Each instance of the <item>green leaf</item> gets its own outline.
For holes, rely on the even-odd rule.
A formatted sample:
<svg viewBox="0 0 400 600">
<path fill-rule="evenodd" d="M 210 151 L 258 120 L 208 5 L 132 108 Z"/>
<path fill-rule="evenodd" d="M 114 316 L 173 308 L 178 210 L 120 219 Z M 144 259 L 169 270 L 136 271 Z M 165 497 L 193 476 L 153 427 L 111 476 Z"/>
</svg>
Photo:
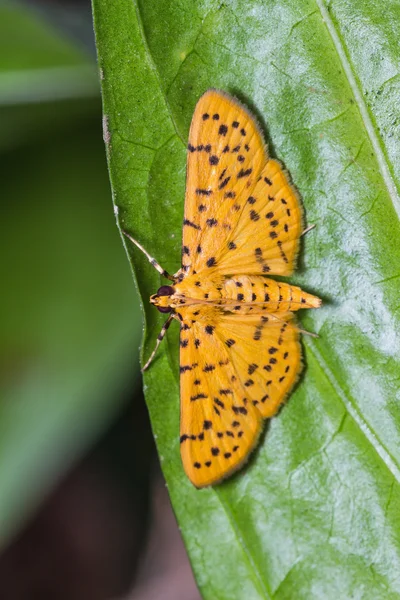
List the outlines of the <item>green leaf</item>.
<svg viewBox="0 0 400 600">
<path fill-rule="evenodd" d="M 271 421 L 252 460 L 238 475 L 213 489 L 195 491 L 183 473 L 179 455 L 178 334 L 172 331 L 145 377 L 146 397 L 163 469 L 175 511 L 203 597 L 211 599 L 252 598 L 393 598 L 399 596 L 400 540 L 400 422 L 399 399 L 400 316 L 399 137 L 399 6 L 394 0 L 385 3 L 385 10 L 372 0 L 297 1 L 293 0 L 211 1 L 93 0 L 111 179 L 120 228 L 130 232 L 170 273 L 178 270 L 185 181 L 185 148 L 192 112 L 201 93 L 213 86 L 235 94 L 256 112 L 268 136 L 272 153 L 285 162 L 304 200 L 308 221 L 318 227 L 306 236 L 299 270 L 293 280 L 324 299 L 324 308 L 302 315 L 303 327 L 320 335 L 317 340 L 304 336 L 306 371 L 286 407 Z M 138 250 L 128 246 L 147 319 L 144 358 L 151 352 L 163 319 L 148 303 L 148 296 L 156 290 L 160 279 Z"/>
<path fill-rule="evenodd" d="M 70 103 L 49 98 L 41 105 L 41 127 L 36 104 L 29 101 L 29 79 L 26 83 L 27 101 L 19 106 L 24 118 L 13 133 L 10 123 L 11 113 L 0 107 L 0 120 L 8 123 L 6 130 L 0 126 L 2 171 L 1 190 L 2 211 L 0 245 L 1 257 L 0 338 L 0 548 L 9 542 L 60 476 L 96 439 L 121 408 L 126 396 L 126 388 L 134 379 L 141 325 L 139 308 L 113 218 L 103 145 L 98 129 L 101 119 L 99 98 L 87 102 L 86 87 Z M 77 60 L 75 47 L 59 41 L 55 33 L 26 15 L 21 8 L 8 11 L 2 8 L 0 12 L 0 47 L 4 47 L 19 35 L 33 46 L 20 44 L 7 63 L 3 55 L 0 76 L 0 104 L 4 79 L 19 68 L 36 73 L 47 69 L 49 61 L 56 71 Z M 34 144 L 26 141 L 35 130 Z M 86 64 L 82 56 L 78 66 Z"/>
</svg>

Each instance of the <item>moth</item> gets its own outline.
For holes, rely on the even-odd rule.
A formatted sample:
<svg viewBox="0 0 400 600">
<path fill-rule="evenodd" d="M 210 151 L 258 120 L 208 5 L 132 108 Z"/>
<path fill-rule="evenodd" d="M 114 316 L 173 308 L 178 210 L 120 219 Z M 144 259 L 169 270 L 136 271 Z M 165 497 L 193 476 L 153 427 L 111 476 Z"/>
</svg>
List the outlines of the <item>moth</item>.
<svg viewBox="0 0 400 600">
<path fill-rule="evenodd" d="M 254 117 L 238 100 L 222 91 L 210 89 L 198 100 L 191 123 L 187 153 L 187 175 L 182 242 L 182 267 L 173 275 L 168 274 L 135 239 L 127 235 L 146 255 L 152 264 L 172 284 L 161 286 L 149 300 L 162 312 L 170 314 L 158 337 L 156 348 L 144 368 L 148 367 L 172 320 L 176 319 L 180 325 L 180 384 L 181 406 L 180 444 L 184 469 L 191 482 L 198 488 L 218 483 L 242 466 L 257 443 L 265 420 L 274 415 L 297 381 L 302 365 L 299 337 L 302 331 L 295 322 L 293 313 L 299 309 L 320 307 L 321 300 L 295 286 L 272 279 L 273 275 L 288 276 L 293 272 L 303 229 L 302 207 L 299 196 L 279 162 L 270 157 L 261 131 Z"/>
</svg>

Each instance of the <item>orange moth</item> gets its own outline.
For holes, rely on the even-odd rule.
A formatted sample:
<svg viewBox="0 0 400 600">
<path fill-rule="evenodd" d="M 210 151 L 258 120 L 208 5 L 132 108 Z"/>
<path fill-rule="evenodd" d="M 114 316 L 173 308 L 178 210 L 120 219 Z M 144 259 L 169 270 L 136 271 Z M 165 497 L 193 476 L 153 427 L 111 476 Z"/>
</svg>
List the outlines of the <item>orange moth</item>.
<svg viewBox="0 0 400 600">
<path fill-rule="evenodd" d="M 163 285 L 149 300 L 162 312 L 168 312 L 169 316 L 158 338 L 157 346 L 144 368 L 148 367 L 173 318 L 180 322 L 181 453 L 184 469 L 191 482 L 198 488 L 218 483 L 241 467 L 256 444 L 265 420 L 274 415 L 297 381 L 302 366 L 299 336 L 301 331 L 295 323 L 293 312 L 301 308 L 318 308 L 321 300 L 297 287 L 271 279 L 272 275 L 287 276 L 293 272 L 303 230 L 302 209 L 299 196 L 279 162 L 270 158 L 262 133 L 251 113 L 236 99 L 223 92 L 211 89 L 200 98 L 196 106 L 190 130 L 187 157 L 187 175 L 182 244 L 182 266 L 174 276 L 164 271 L 136 240 L 128 236 L 146 255 L 160 273 L 171 280 L 171 285 Z"/>
</svg>

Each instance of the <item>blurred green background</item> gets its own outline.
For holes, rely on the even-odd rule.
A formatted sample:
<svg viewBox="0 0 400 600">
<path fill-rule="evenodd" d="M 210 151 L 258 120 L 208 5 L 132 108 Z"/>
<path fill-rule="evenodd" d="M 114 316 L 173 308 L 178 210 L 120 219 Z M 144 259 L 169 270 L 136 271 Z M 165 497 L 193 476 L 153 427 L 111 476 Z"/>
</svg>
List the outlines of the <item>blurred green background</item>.
<svg viewBox="0 0 400 600">
<path fill-rule="evenodd" d="M 0 4 L 0 84 L 1 220 L 0 461 L 0 598 L 17 599 L 33 598 L 100 599 L 124 594 L 130 587 L 145 546 L 151 511 L 152 481 L 158 473 L 151 433 L 141 390 L 138 353 L 142 329 L 140 307 L 113 214 L 101 125 L 101 105 L 89 2 Z"/>
</svg>

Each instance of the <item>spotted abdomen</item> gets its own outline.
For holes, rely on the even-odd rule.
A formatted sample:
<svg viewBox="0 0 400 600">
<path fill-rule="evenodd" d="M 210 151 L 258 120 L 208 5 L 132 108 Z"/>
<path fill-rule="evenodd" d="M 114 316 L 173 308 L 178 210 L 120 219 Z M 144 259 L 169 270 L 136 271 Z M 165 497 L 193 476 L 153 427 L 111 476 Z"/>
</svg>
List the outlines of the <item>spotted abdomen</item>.
<svg viewBox="0 0 400 600">
<path fill-rule="evenodd" d="M 225 280 L 221 294 L 225 300 L 224 305 L 231 310 L 238 312 L 283 312 L 294 311 L 304 308 L 315 308 L 321 305 L 320 299 L 304 292 L 298 287 L 259 276 L 238 276 Z"/>
</svg>

